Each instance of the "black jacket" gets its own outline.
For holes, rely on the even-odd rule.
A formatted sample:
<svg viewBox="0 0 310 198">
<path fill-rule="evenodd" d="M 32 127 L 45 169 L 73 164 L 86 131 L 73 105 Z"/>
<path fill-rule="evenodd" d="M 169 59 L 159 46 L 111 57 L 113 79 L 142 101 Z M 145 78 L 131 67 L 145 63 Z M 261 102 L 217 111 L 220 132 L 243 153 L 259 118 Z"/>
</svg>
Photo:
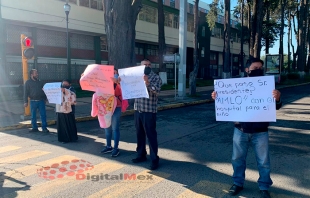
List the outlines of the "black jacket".
<svg viewBox="0 0 310 198">
<path fill-rule="evenodd" d="M 267 132 L 268 130 L 269 122 L 238 122 L 240 123 L 235 123 L 235 127 L 242 131 L 242 132 L 247 133 L 252 133 Z M 279 103 L 278 101 L 276 104 L 276 108 L 277 110 L 281 108 L 282 104 L 281 98 Z"/>
<path fill-rule="evenodd" d="M 31 79 L 27 80 L 24 86 L 24 102 L 27 103 L 28 103 L 28 98 L 29 96 L 30 100 L 45 100 L 47 99 L 45 94 L 43 90 L 42 89 L 44 85 L 41 81 L 37 80 L 38 81 L 35 81 Z"/>
</svg>

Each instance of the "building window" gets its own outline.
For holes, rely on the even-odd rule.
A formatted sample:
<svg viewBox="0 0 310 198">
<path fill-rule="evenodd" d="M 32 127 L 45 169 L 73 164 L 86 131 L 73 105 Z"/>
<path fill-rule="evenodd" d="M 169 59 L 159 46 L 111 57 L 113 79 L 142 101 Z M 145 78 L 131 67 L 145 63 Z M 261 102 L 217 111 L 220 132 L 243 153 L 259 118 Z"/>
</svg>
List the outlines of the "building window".
<svg viewBox="0 0 310 198">
<path fill-rule="evenodd" d="M 68 3 L 70 3 L 77 4 L 77 0 L 69 0 Z M 67 2 L 67 0 L 61 0 L 59 1 Z"/>
<path fill-rule="evenodd" d="M 86 7 L 90 7 L 89 0 L 79 0 L 79 5 L 82 6 Z"/>
<path fill-rule="evenodd" d="M 106 36 L 102 36 L 100 37 L 101 51 L 108 51 L 107 37 Z"/>
<path fill-rule="evenodd" d="M 149 55 L 154 56 L 158 56 L 158 46 L 152 45 L 147 45 L 147 49 L 146 54 Z"/>
<path fill-rule="evenodd" d="M 152 23 L 157 23 L 157 9 L 149 6 L 143 6 L 143 7 L 140 12 L 139 15 L 139 20 L 140 20 Z"/>
<path fill-rule="evenodd" d="M 193 14 L 193 4 L 189 4 L 189 13 L 192 14 Z"/>
<path fill-rule="evenodd" d="M 71 44 L 71 48 L 78 49 L 93 50 L 94 48 L 94 37 L 92 36 L 77 34 L 73 34 L 72 33 L 70 42 Z"/>
<path fill-rule="evenodd" d="M 79 0 L 79 4 L 80 6 L 92 8 L 92 9 L 103 10 L 103 5 L 101 0 Z"/>
<path fill-rule="evenodd" d="M 212 52 L 210 54 L 210 62 L 212 60 L 216 60 L 216 53 Z"/>
<path fill-rule="evenodd" d="M 201 52 L 201 57 L 205 57 L 205 49 L 206 48 L 202 47 Z"/>
<path fill-rule="evenodd" d="M 170 0 L 170 6 L 174 8 L 175 8 L 175 0 Z"/>
<path fill-rule="evenodd" d="M 202 26 L 202 34 L 201 32 L 202 37 L 205 37 L 205 26 Z"/>
<path fill-rule="evenodd" d="M 223 23 L 223 16 L 219 15 L 217 17 L 217 22 L 219 23 Z"/>
<path fill-rule="evenodd" d="M 193 17 L 189 18 L 191 17 L 188 17 L 187 22 L 187 31 L 192 32 L 194 32 L 194 21 Z"/>
<path fill-rule="evenodd" d="M 140 43 L 135 43 L 135 54 L 138 55 L 144 55 L 143 51 L 145 51 L 143 49 L 144 45 Z"/>
<path fill-rule="evenodd" d="M 223 35 L 222 37 L 221 31 L 222 33 L 221 28 L 218 28 L 216 27 L 212 29 L 211 36 L 214 37 L 222 39 Z"/>
</svg>

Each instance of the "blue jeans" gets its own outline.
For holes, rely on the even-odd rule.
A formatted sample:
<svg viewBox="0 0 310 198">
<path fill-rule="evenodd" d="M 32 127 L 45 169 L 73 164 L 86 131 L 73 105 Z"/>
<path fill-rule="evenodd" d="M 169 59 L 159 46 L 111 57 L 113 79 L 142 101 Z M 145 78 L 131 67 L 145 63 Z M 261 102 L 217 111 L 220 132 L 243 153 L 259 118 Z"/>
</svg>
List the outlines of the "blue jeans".
<svg viewBox="0 0 310 198">
<path fill-rule="evenodd" d="M 114 112 L 112 116 L 111 126 L 108 128 L 104 128 L 105 132 L 106 140 L 107 147 L 111 147 L 112 132 L 113 130 L 114 142 L 114 148 L 117 149 L 118 147 L 120 136 L 120 132 L 119 128 L 120 124 L 121 111 L 121 107 L 116 107 Z"/>
<path fill-rule="evenodd" d="M 42 127 L 43 130 L 47 129 L 46 114 L 45 101 L 43 100 L 36 101 L 30 100 L 31 118 L 31 122 L 33 130 L 34 129 L 38 129 L 37 123 L 37 119 L 36 115 L 37 109 L 39 109 L 40 117 L 41 117 Z"/>
<path fill-rule="evenodd" d="M 259 173 L 258 185 L 260 190 L 268 190 L 273 183 L 270 177 L 270 169 L 269 146 L 269 137 L 268 132 L 252 133 L 244 133 L 238 129 L 234 127 L 233 145 L 232 164 L 234 172 L 233 177 L 234 184 L 239 186 L 243 186 L 245 180 L 246 160 L 248 149 L 251 143 L 255 153 L 257 165 Z"/>
</svg>

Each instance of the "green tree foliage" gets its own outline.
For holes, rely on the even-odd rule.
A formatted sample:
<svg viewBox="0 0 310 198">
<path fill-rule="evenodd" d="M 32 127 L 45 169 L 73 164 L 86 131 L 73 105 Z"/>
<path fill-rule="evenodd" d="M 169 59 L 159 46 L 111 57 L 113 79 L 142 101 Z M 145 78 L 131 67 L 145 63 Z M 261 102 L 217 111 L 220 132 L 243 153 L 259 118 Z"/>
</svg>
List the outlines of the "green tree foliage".
<svg viewBox="0 0 310 198">
<path fill-rule="evenodd" d="M 210 30 L 211 30 L 215 27 L 215 23 L 217 19 L 219 8 L 219 0 L 213 0 L 213 1 L 210 5 L 209 3 L 210 11 L 209 9 L 207 16 L 206 14 L 206 19 L 208 23 Z"/>
</svg>

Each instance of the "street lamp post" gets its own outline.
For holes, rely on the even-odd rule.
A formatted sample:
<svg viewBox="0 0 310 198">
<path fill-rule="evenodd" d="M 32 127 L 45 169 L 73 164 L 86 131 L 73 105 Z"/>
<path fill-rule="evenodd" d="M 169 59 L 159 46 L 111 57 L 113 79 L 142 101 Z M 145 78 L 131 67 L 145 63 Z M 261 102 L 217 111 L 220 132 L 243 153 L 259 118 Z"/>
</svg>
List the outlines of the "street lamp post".
<svg viewBox="0 0 310 198">
<path fill-rule="evenodd" d="M 70 45 L 69 37 L 68 26 L 68 17 L 71 7 L 68 3 L 68 1 L 64 6 L 64 10 L 66 14 L 66 23 L 67 27 L 66 25 L 67 39 L 67 59 L 68 75 L 68 79 L 71 80 L 71 64 L 69 51 Z"/>
</svg>

